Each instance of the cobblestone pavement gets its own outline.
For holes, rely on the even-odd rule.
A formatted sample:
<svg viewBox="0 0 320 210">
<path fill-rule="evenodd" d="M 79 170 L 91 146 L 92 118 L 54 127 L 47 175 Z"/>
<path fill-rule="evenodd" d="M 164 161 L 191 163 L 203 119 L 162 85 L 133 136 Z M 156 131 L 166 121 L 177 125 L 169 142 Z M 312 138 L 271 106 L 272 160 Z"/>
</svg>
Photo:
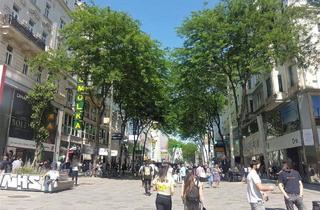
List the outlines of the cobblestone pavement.
<svg viewBox="0 0 320 210">
<path fill-rule="evenodd" d="M 47 194 L 36 192 L 28 192 L 0 190 L 0 210 L 15 209 L 24 210 L 22 209 L 30 210 L 37 209 L 49 210 L 53 209 L 62 210 L 77 210 L 81 209 L 98 210 L 155 210 L 155 194 L 153 193 L 150 197 L 143 194 L 143 189 L 141 186 L 141 181 L 133 180 L 103 179 L 99 178 L 80 178 L 80 185 L 70 190 L 51 194 Z M 245 210 L 249 209 L 246 199 L 246 185 L 242 183 L 238 183 L 222 182 L 220 188 L 205 188 L 205 192 L 206 206 L 208 210 Z M 267 210 L 284 210 L 285 208 L 282 196 L 277 191 L 269 195 L 269 200 L 266 204 Z M 320 200 L 320 190 L 305 190 L 305 197 L 304 201 L 308 210 L 312 209 L 311 200 Z M 178 184 L 173 199 L 173 210 L 183 210 L 183 208 L 180 196 L 181 185 Z"/>
</svg>

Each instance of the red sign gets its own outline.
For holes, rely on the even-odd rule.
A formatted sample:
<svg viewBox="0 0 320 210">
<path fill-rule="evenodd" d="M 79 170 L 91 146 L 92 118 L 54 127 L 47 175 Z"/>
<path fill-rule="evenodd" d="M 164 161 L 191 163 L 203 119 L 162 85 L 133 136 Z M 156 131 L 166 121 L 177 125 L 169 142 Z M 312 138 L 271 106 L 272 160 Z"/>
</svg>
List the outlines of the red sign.
<svg viewBox="0 0 320 210">
<path fill-rule="evenodd" d="M 0 105 L 2 102 L 2 100 L 5 83 L 6 73 L 7 66 L 5 65 L 0 65 Z"/>
</svg>

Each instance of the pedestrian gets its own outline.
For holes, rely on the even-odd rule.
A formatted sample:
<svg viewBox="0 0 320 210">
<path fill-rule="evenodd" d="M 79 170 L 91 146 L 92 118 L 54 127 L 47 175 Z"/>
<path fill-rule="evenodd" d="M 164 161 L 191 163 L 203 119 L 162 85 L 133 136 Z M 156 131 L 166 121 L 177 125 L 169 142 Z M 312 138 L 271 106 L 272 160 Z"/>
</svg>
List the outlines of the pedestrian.
<svg viewBox="0 0 320 210">
<path fill-rule="evenodd" d="M 4 155 L 6 156 L 4 156 L 2 161 L 0 161 L 0 175 L 4 173 L 8 173 L 10 166 L 7 166 L 11 163 L 8 161 L 8 156 Z"/>
<path fill-rule="evenodd" d="M 174 181 L 171 176 L 168 176 L 168 172 L 169 166 L 170 165 L 164 164 L 159 171 L 159 175 L 154 179 L 153 184 L 154 188 L 157 193 L 156 202 L 156 209 L 159 210 L 171 210 L 172 208 L 172 197 L 174 193 L 174 185 L 175 187 Z"/>
<path fill-rule="evenodd" d="M 74 183 L 77 187 L 78 183 L 78 178 L 79 164 L 78 160 L 74 159 L 72 163 L 72 181 L 76 181 Z"/>
<path fill-rule="evenodd" d="M 260 166 L 260 162 L 256 160 L 251 160 L 250 165 L 251 169 L 247 177 L 247 198 L 252 210 L 265 210 L 264 203 L 264 196 L 266 195 L 261 193 L 275 190 L 273 186 L 263 185 L 259 176 L 257 172 L 259 170 Z"/>
<path fill-rule="evenodd" d="M 288 159 L 283 162 L 283 168 L 279 175 L 279 188 L 283 195 L 284 195 L 284 199 L 287 210 L 293 210 L 294 208 L 294 204 L 298 209 L 299 210 L 304 210 L 306 209 L 303 203 L 303 186 L 301 177 L 298 171 L 294 170 L 292 160 Z"/>
<path fill-rule="evenodd" d="M 54 181 L 55 183 L 59 178 L 59 171 L 57 169 L 57 165 L 52 164 L 54 165 L 50 166 L 52 167 L 51 170 L 50 170 L 43 176 L 45 177 L 44 182 L 44 193 L 48 193 L 50 191 L 48 190 L 51 190 L 51 193 L 53 189 L 52 189 L 54 185 Z M 50 189 L 49 188 L 50 184 L 51 185 L 51 189 Z"/>
<path fill-rule="evenodd" d="M 203 185 L 200 181 L 199 177 L 195 176 L 193 173 L 189 173 L 186 177 L 184 182 L 182 186 L 181 197 L 184 204 L 184 209 L 187 210 L 200 210 L 201 208 L 201 203 L 202 205 L 204 210 L 204 202 L 203 189 Z"/>
<path fill-rule="evenodd" d="M 199 165 L 196 170 L 196 176 L 199 177 L 201 182 L 206 182 L 207 180 L 207 176 L 205 170 L 205 165 L 201 166 L 202 165 Z"/>
<path fill-rule="evenodd" d="M 153 169 L 152 168 L 149 164 L 149 161 L 146 161 L 144 166 L 142 170 L 144 182 L 145 194 L 149 196 L 151 195 L 150 191 L 151 189 L 151 185 Z"/>
<path fill-rule="evenodd" d="M 22 159 L 19 157 L 17 157 L 16 160 L 15 159 L 12 163 L 12 173 L 16 173 L 22 166 Z"/>
<path fill-rule="evenodd" d="M 182 167 L 180 169 L 181 180 L 182 182 L 183 183 L 186 176 L 187 167 L 186 169 L 185 165 L 182 165 Z"/>
<path fill-rule="evenodd" d="M 221 178 L 220 173 L 221 175 L 221 171 L 218 164 L 216 164 L 212 171 L 213 177 L 213 181 L 215 184 L 215 186 L 213 186 L 213 182 L 212 185 L 212 187 L 216 187 L 216 188 L 219 187 L 220 182 Z"/>
</svg>

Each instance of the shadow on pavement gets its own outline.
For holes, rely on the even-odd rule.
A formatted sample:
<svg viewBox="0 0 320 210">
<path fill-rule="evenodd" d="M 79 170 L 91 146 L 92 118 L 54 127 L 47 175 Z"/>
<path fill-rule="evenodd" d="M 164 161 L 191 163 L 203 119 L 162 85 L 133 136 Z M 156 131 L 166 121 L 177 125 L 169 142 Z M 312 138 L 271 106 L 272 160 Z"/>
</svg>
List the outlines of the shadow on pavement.
<svg viewBox="0 0 320 210">
<path fill-rule="evenodd" d="M 266 210 L 284 210 L 286 209 L 280 208 L 266 208 Z"/>
</svg>

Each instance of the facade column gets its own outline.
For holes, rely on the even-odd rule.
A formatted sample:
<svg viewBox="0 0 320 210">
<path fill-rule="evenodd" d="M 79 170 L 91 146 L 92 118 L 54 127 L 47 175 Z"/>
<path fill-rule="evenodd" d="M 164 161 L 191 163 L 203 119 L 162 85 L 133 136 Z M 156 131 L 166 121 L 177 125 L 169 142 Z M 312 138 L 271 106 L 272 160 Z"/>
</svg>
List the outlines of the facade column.
<svg viewBox="0 0 320 210">
<path fill-rule="evenodd" d="M 259 132 L 259 144 L 262 149 L 262 151 L 264 159 L 265 168 L 268 176 L 269 176 L 269 161 L 268 154 L 266 148 L 266 143 L 267 137 L 263 121 L 263 119 L 261 114 L 260 114 L 258 115 L 257 116 L 257 120 Z"/>
<path fill-rule="evenodd" d="M 58 121 L 57 125 L 57 129 L 55 141 L 54 154 L 53 160 L 57 162 L 58 162 L 60 149 L 61 138 L 62 128 L 62 123 L 64 114 L 64 110 L 59 109 L 57 119 Z"/>
</svg>

